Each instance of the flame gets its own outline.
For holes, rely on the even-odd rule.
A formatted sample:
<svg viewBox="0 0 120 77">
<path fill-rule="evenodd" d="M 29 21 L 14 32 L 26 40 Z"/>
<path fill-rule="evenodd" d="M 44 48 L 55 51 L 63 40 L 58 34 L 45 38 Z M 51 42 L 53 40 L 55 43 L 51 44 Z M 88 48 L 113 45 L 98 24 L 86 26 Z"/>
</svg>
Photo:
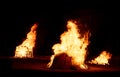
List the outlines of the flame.
<svg viewBox="0 0 120 77">
<path fill-rule="evenodd" d="M 100 54 L 100 55 L 93 60 L 92 60 L 88 63 L 95 64 L 103 65 L 108 64 L 109 66 L 108 60 L 111 59 L 112 54 L 108 53 L 110 52 L 104 51 Z"/>
<path fill-rule="evenodd" d="M 52 49 L 54 50 L 54 55 L 52 55 L 50 61 L 47 66 L 49 68 L 51 67 L 54 59 L 56 55 L 58 55 L 62 53 L 65 53 L 72 58 L 71 61 L 72 65 L 78 66 L 79 68 L 83 69 L 87 69 L 87 65 L 84 63 L 86 54 L 86 50 L 88 43 L 89 45 L 88 36 L 89 33 L 88 32 L 82 37 L 81 33 L 80 35 L 79 32 L 77 25 L 78 26 L 76 23 L 76 20 L 75 22 L 73 21 L 68 21 L 67 25 L 68 31 L 65 31 L 60 37 L 61 43 L 56 43 L 58 44 L 53 45 Z"/>
<path fill-rule="evenodd" d="M 23 43 L 21 45 L 17 46 L 15 52 L 15 56 L 13 57 L 20 57 L 18 58 L 29 57 L 33 57 L 33 48 L 35 45 L 36 36 L 36 32 L 37 24 L 34 24 L 31 28 L 30 32 L 27 34 L 27 37 L 25 41 L 23 41 Z"/>
</svg>

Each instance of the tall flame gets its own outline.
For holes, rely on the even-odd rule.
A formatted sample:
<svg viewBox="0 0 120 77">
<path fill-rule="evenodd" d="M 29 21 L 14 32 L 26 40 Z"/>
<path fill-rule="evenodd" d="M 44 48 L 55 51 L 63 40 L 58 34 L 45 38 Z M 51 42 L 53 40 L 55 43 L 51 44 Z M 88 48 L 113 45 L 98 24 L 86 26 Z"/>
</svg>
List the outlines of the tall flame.
<svg viewBox="0 0 120 77">
<path fill-rule="evenodd" d="M 94 64 L 104 65 L 107 64 L 109 65 L 108 61 L 111 57 L 113 55 L 107 52 L 108 51 L 103 51 L 100 55 L 93 60 L 89 61 L 89 63 Z"/>
<path fill-rule="evenodd" d="M 36 36 L 36 32 L 37 24 L 34 24 L 31 28 L 30 32 L 27 34 L 27 37 L 25 41 L 23 41 L 23 43 L 21 45 L 17 46 L 15 52 L 15 56 L 13 57 L 20 57 L 18 58 L 29 57 L 33 57 L 33 48 L 35 45 Z"/>
<path fill-rule="evenodd" d="M 80 35 L 79 32 L 77 25 L 78 26 L 76 23 L 76 20 L 75 22 L 71 21 L 68 21 L 67 25 L 68 31 L 65 31 L 60 37 L 61 43 L 56 43 L 58 44 L 53 45 L 52 49 L 54 50 L 54 55 L 51 56 L 51 59 L 47 66 L 48 66 L 49 69 L 52 65 L 54 59 L 56 55 L 58 55 L 62 53 L 65 53 L 72 58 L 71 61 L 72 65 L 78 66 L 79 68 L 83 69 L 87 69 L 87 65 L 84 63 L 86 54 L 86 50 L 88 43 L 89 45 L 88 36 L 89 33 L 88 32 L 82 37 L 81 33 Z"/>
</svg>

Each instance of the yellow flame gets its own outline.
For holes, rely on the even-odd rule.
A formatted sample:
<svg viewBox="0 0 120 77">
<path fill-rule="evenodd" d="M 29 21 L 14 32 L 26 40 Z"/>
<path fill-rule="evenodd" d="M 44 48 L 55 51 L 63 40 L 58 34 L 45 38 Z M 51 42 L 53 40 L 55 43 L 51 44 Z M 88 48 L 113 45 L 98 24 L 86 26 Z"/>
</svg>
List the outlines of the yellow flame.
<svg viewBox="0 0 120 77">
<path fill-rule="evenodd" d="M 74 65 L 77 66 L 82 69 L 87 69 L 87 65 L 84 63 L 86 55 L 86 50 L 88 43 L 89 45 L 88 36 L 89 33 L 87 32 L 82 38 L 82 36 L 79 32 L 76 22 L 70 21 L 68 21 L 67 25 L 68 31 L 65 31 L 60 37 L 61 43 L 56 43 L 58 44 L 53 45 L 52 49 L 54 50 L 54 55 L 51 56 L 51 59 L 47 66 L 49 68 L 51 67 L 54 59 L 56 55 L 58 55 L 62 53 L 65 53 L 72 58 L 71 62 L 73 66 Z"/>
<path fill-rule="evenodd" d="M 88 63 L 95 64 L 103 65 L 108 64 L 109 66 L 108 60 L 111 59 L 112 54 L 108 53 L 107 51 L 103 51 L 100 55 L 93 60 L 92 60 Z"/>
<path fill-rule="evenodd" d="M 18 58 L 29 57 L 33 57 L 33 48 L 35 45 L 36 36 L 36 32 L 37 24 L 34 24 L 31 28 L 30 32 L 27 34 L 27 37 L 25 41 L 23 41 L 23 43 L 21 45 L 17 46 L 15 52 L 15 56 L 13 57 L 20 57 Z"/>
</svg>

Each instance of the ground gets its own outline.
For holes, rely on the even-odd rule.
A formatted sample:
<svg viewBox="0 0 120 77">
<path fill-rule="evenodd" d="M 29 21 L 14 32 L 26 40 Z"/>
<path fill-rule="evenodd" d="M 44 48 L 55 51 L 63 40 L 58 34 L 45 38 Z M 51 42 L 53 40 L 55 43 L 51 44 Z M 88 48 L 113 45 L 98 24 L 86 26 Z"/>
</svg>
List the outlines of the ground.
<svg viewBox="0 0 120 77">
<path fill-rule="evenodd" d="M 2 57 L 0 59 L 1 60 L 0 64 L 1 70 L 0 68 L 1 74 L 1 76 L 5 77 L 6 76 L 37 76 L 35 77 L 40 76 L 56 76 L 54 77 L 58 76 L 56 77 L 63 76 L 76 77 L 80 77 L 78 76 L 83 77 L 81 76 L 85 77 L 97 75 L 100 76 L 110 76 L 115 75 L 113 76 L 117 75 L 118 76 L 120 71 L 120 67 L 118 63 L 115 63 L 115 64 L 111 62 L 113 64 L 111 65 L 104 65 L 106 66 L 98 65 L 88 64 L 88 67 L 90 67 L 86 70 L 81 70 L 65 69 L 52 69 L 46 68 L 47 63 L 49 62 L 50 56 L 39 56 L 41 57 L 28 58 L 24 59 L 9 57 L 10 58 Z M 115 58 L 115 59 L 119 60 L 120 58 L 119 57 Z"/>
</svg>

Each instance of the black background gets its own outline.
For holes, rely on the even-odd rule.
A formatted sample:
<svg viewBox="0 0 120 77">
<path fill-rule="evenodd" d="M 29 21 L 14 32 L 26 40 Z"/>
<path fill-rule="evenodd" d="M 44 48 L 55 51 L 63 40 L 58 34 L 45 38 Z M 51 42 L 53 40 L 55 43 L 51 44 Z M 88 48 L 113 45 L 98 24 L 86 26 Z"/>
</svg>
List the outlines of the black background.
<svg viewBox="0 0 120 77">
<path fill-rule="evenodd" d="M 93 56 L 94 55 L 98 55 L 101 51 L 106 50 L 114 55 L 118 55 L 120 54 L 120 50 L 119 43 L 120 45 L 119 31 L 120 33 L 119 26 L 119 8 L 116 3 L 110 2 L 91 2 L 71 1 L 56 1 L 50 2 L 52 1 L 46 2 L 47 1 L 41 2 L 43 1 L 39 2 L 30 2 L 32 3 L 26 2 L 20 2 L 12 3 L 6 2 L 5 4 L 1 5 L 0 22 L 0 55 L 3 56 L 13 56 L 16 46 L 17 46 L 22 43 L 25 38 L 26 38 L 26 34 L 30 31 L 31 26 L 35 23 L 38 23 L 37 34 L 36 45 L 34 49 L 34 54 L 39 56 L 40 55 L 51 55 L 52 53 L 52 47 L 55 43 L 59 43 L 60 41 L 60 35 L 66 30 L 66 24 L 68 20 L 72 19 L 76 19 L 80 20 L 83 25 L 87 24 L 87 29 L 89 29 L 91 33 L 90 42 L 88 49 L 89 55 Z"/>
</svg>

